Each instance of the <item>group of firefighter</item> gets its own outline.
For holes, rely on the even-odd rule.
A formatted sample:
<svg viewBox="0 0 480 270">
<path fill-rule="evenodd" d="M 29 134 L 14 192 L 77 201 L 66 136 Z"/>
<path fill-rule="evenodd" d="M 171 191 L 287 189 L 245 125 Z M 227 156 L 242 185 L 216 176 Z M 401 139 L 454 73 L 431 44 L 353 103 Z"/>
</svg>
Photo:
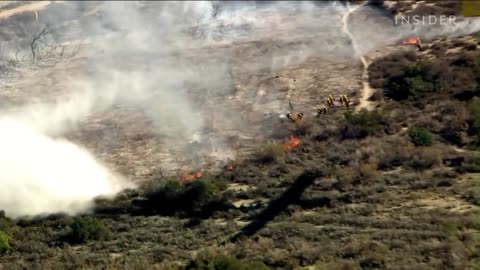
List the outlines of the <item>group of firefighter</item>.
<svg viewBox="0 0 480 270">
<path fill-rule="evenodd" d="M 317 115 L 318 118 L 321 114 L 327 114 L 330 108 L 334 107 L 334 103 L 335 99 L 332 95 L 329 95 L 326 101 L 326 104 L 323 105 L 323 107 L 316 109 Z M 304 114 L 300 112 L 301 113 L 293 113 L 291 112 L 286 115 L 292 122 L 300 121 L 303 118 Z M 339 99 L 341 106 L 345 106 L 347 109 L 350 108 L 350 102 L 347 96 L 348 95 L 339 95 Z M 290 106 L 293 110 L 293 106 L 290 102 Z"/>
<path fill-rule="evenodd" d="M 319 116 L 322 114 L 327 114 L 329 108 L 334 107 L 334 97 L 331 95 L 329 95 L 327 99 L 326 105 L 323 105 L 323 107 L 316 110 L 317 112 L 317 116 Z M 348 109 L 350 106 L 350 102 L 347 96 L 345 95 L 340 95 L 339 100 L 342 106 L 344 106 Z"/>
</svg>

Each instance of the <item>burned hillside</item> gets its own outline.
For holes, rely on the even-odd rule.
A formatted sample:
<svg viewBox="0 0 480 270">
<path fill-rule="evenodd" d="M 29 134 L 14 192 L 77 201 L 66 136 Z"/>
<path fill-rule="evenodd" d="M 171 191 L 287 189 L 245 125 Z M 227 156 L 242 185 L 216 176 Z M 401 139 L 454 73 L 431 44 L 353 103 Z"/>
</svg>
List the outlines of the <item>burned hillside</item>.
<svg viewBox="0 0 480 270">
<path fill-rule="evenodd" d="M 2 97 L 0 176 L 3 187 L 0 198 L 0 269 L 338 269 L 474 269 L 479 264 L 478 243 L 480 200 L 477 183 L 480 172 L 480 72 L 478 46 L 479 23 L 464 17 L 457 26 L 416 27 L 392 25 L 393 17 L 364 1 L 318 2 L 142 2 L 45 2 L 40 8 L 36 2 L 0 6 L 0 36 L 6 43 L 2 60 L 9 61 L 8 78 L 0 79 Z M 455 4 L 428 1 L 384 3 L 401 13 L 454 14 Z M 47 44 L 32 46 L 36 37 Z"/>
</svg>

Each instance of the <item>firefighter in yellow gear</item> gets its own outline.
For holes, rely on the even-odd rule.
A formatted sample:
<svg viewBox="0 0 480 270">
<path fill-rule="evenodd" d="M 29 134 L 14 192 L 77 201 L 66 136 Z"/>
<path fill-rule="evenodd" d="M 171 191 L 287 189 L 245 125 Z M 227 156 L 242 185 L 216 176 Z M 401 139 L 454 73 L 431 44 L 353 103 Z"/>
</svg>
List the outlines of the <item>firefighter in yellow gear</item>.
<svg viewBox="0 0 480 270">
<path fill-rule="evenodd" d="M 348 109 L 349 107 L 349 100 L 347 96 L 346 95 L 342 95 L 340 96 L 340 100 L 342 104 L 343 105 L 345 105 Z"/>
<path fill-rule="evenodd" d="M 324 105 L 322 108 L 316 110 L 317 112 L 317 116 L 320 116 L 320 114 L 327 114 L 328 110 L 327 106 Z"/>
<path fill-rule="evenodd" d="M 334 105 L 334 99 L 332 95 L 329 95 L 327 101 L 327 105 L 328 103 L 329 107 L 333 107 Z"/>
<path fill-rule="evenodd" d="M 418 38 L 416 39 L 417 43 L 416 44 L 419 51 L 423 51 L 423 48 L 420 38 Z"/>
<path fill-rule="evenodd" d="M 329 99 L 327 99 L 327 104 L 329 107 L 333 107 L 334 106 L 333 101 L 332 101 Z"/>
<path fill-rule="evenodd" d="M 344 102 L 346 107 L 349 108 L 350 102 L 347 96 L 345 94 L 344 97 Z"/>
</svg>

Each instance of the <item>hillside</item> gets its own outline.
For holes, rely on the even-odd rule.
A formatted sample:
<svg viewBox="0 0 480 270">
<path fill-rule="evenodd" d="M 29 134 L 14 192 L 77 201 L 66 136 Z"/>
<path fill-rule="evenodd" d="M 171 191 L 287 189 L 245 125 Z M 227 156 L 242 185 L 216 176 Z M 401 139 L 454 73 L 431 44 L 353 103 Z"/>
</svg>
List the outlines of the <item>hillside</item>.
<svg viewBox="0 0 480 270">
<path fill-rule="evenodd" d="M 449 28 L 393 28 L 391 14 L 458 14 L 456 3 L 429 1 L 382 1 L 380 9 L 356 1 L 355 6 L 338 3 L 269 3 L 252 7 L 233 2 L 207 7 L 215 16 L 204 20 L 195 12 L 206 7 L 157 2 L 134 3 L 82 2 L 49 3 L 40 8 L 26 2 L 20 12 L 2 18 L 2 13 L 19 8 L 17 2 L 0 7 L 0 36 L 6 44 L 1 54 L 1 102 L 3 115 L 0 121 L 5 150 L 0 176 L 4 190 L 0 195 L 0 262 L 0 269 L 477 269 L 480 264 L 478 254 L 480 195 L 480 64 L 478 28 L 470 23 Z M 20 132 L 9 130 L 13 123 L 24 123 L 40 139 L 33 142 L 54 142 L 42 152 Z M 418 37 L 422 39 L 422 51 L 411 45 L 401 45 L 402 39 Z M 48 31 L 32 56 L 32 37 L 44 30 Z M 99 166 L 101 173 L 74 152 L 74 145 Z M 316 114 L 331 94 L 336 99 L 325 114 Z M 301 120 L 289 121 L 287 113 L 304 113 Z M 339 95 L 348 95 L 349 107 L 342 105 Z M 49 170 L 55 167 L 73 177 Z M 85 196 L 67 198 L 77 191 Z M 57 155 L 56 146 L 65 150 Z"/>
</svg>

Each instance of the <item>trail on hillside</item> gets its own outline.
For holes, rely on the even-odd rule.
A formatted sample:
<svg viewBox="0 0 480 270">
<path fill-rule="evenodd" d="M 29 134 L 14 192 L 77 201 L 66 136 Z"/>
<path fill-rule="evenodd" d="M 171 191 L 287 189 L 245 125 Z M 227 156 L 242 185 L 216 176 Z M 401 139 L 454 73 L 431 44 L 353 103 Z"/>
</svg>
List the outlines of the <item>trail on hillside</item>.
<svg viewBox="0 0 480 270">
<path fill-rule="evenodd" d="M 370 64 L 364 56 L 359 55 L 361 61 L 363 65 L 364 69 L 362 77 L 362 84 L 361 97 L 359 101 L 359 105 L 356 108 L 356 112 L 364 108 L 368 110 L 373 109 L 373 103 L 367 99 L 373 94 L 373 90 L 369 83 L 368 68 Z M 352 42 L 352 45 L 356 55 L 359 51 L 357 48 L 355 39 L 353 35 L 349 30 L 348 22 L 349 16 L 359 8 L 365 6 L 365 2 L 364 4 L 356 6 L 350 9 L 344 15 L 342 20 L 343 22 L 343 26 L 342 31 L 348 36 Z"/>
<path fill-rule="evenodd" d="M 35 2 L 17 7 L 8 10 L 0 11 L 0 19 L 4 19 L 19 13 L 30 11 L 36 11 L 44 8 L 49 5 L 52 1 L 35 1 Z"/>
</svg>

